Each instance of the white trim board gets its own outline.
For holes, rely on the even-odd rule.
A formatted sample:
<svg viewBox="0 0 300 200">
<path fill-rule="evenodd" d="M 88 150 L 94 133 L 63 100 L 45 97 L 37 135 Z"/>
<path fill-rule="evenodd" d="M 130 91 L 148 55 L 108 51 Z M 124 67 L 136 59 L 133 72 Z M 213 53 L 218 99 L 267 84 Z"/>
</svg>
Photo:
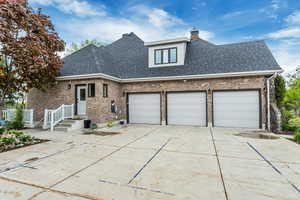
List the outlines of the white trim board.
<svg viewBox="0 0 300 200">
<path fill-rule="evenodd" d="M 177 76 L 157 77 L 137 78 L 122 79 L 101 73 L 88 74 L 80 75 L 64 76 L 55 78 L 58 80 L 75 80 L 84 79 L 101 78 L 110 80 L 122 83 L 139 82 L 155 81 L 174 80 L 194 79 L 198 79 L 219 78 L 233 77 L 246 76 L 250 76 L 267 75 L 271 75 L 275 73 L 280 73 L 284 71 L 282 70 L 268 70 L 264 71 L 256 71 L 242 72 L 224 73 L 214 74 L 194 75 Z"/>
</svg>

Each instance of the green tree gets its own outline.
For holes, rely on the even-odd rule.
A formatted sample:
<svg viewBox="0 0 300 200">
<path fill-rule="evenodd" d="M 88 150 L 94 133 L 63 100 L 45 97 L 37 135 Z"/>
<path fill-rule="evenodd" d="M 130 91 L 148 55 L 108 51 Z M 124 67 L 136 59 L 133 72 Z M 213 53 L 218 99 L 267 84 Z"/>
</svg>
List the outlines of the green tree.
<svg viewBox="0 0 300 200">
<path fill-rule="evenodd" d="M 107 44 L 99 42 L 95 39 L 92 40 L 86 40 L 82 41 L 79 45 L 73 42 L 72 42 L 68 48 L 66 48 L 66 55 L 69 55 L 87 46 L 91 44 L 93 44 L 98 47 L 104 46 Z"/>
<path fill-rule="evenodd" d="M 285 107 L 286 109 L 291 110 L 295 113 L 294 114 L 299 116 L 300 114 L 300 67 L 298 67 L 295 73 L 289 76 L 290 79 L 288 85 L 289 86 L 284 99 Z"/>
<path fill-rule="evenodd" d="M 284 78 L 280 75 L 276 76 L 276 77 L 274 81 L 275 89 L 275 97 L 277 106 L 281 109 L 283 107 L 285 94 L 286 94 L 286 83 Z"/>
</svg>

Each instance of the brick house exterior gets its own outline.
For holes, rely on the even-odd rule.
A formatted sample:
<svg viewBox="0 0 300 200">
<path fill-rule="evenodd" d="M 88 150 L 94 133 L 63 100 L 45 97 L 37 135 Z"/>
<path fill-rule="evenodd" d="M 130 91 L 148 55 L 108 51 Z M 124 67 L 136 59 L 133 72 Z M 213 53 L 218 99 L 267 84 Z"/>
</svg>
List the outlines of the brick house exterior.
<svg viewBox="0 0 300 200">
<path fill-rule="evenodd" d="M 34 89 L 30 91 L 27 99 L 28 107 L 35 110 L 35 120 L 43 119 L 44 109 L 54 109 L 63 104 L 76 104 L 76 89 L 78 85 L 82 85 L 95 84 L 95 97 L 86 97 L 86 116 L 94 122 L 99 123 L 103 123 L 116 120 L 116 114 L 111 112 L 111 101 L 114 100 L 119 109 L 118 119 L 128 119 L 128 94 L 156 92 L 160 94 L 160 124 L 166 124 L 167 118 L 167 113 L 166 96 L 168 92 L 175 91 L 179 92 L 186 91 L 202 91 L 206 93 L 207 97 L 207 120 L 208 124 L 213 124 L 214 119 L 213 112 L 213 93 L 217 91 L 238 91 L 257 90 L 259 93 L 259 116 L 260 122 L 259 127 L 264 128 L 268 122 L 267 117 L 268 115 L 266 83 L 269 77 L 281 70 L 266 46 L 260 42 L 235 44 L 227 46 L 221 46 L 222 50 L 212 50 L 226 52 L 230 51 L 239 52 L 243 48 L 248 49 L 253 47 L 253 52 L 247 52 L 247 55 L 239 55 L 242 57 L 232 57 L 230 56 L 226 59 L 235 59 L 247 64 L 247 68 L 238 63 L 232 63 L 224 58 L 228 55 L 218 55 L 225 61 L 219 62 L 228 65 L 219 71 L 211 68 L 218 65 L 218 63 L 209 64 L 207 58 L 211 48 L 216 48 L 213 44 L 207 42 L 199 38 L 196 29 L 191 32 L 191 40 L 184 41 L 180 40 L 166 41 L 160 41 L 157 43 L 141 44 L 139 40 L 133 33 L 129 34 L 124 34 L 122 38 L 107 47 L 100 47 L 99 53 L 95 46 L 90 46 L 65 58 L 65 65 L 60 76 L 57 85 L 45 92 L 39 91 Z M 183 66 L 157 67 L 150 69 L 148 67 L 149 58 L 146 56 L 150 48 L 168 43 L 169 46 L 180 42 L 184 43 L 186 50 L 184 59 L 179 57 L 176 51 L 176 59 L 183 59 L 187 66 L 186 70 L 182 71 Z M 207 67 L 194 61 L 193 56 L 198 51 L 204 56 L 202 62 L 206 63 Z M 108 97 L 103 97 L 103 84 L 107 84 L 108 88 Z M 138 69 L 141 62 L 145 70 Z M 114 59 L 111 64 L 105 59 Z M 133 55 L 127 55 L 130 50 L 134 52 Z M 116 52 L 123 48 L 119 56 Z M 242 60 L 249 55 L 253 56 L 248 59 Z M 205 71 L 197 71 L 199 67 Z M 86 63 L 81 63 L 83 57 Z M 240 68 L 234 69 L 235 65 Z M 133 48 L 128 48 L 132 44 Z M 216 59 L 212 58 L 210 62 Z M 200 48 L 195 50 L 192 48 Z M 201 59 L 196 61 L 201 62 Z M 117 58 L 110 58 L 114 56 Z M 140 51 L 134 51 L 140 49 Z"/>
</svg>

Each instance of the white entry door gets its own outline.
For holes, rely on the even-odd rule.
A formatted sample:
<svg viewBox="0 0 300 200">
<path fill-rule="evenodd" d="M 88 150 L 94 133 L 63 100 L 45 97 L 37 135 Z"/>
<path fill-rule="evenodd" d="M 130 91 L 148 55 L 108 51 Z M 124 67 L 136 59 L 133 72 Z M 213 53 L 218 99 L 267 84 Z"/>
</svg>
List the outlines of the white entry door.
<svg viewBox="0 0 300 200">
<path fill-rule="evenodd" d="M 169 125 L 189 125 L 206 126 L 207 121 L 206 118 L 207 113 L 206 110 L 206 93 L 204 92 L 177 92 L 173 93 L 167 93 L 167 121 Z"/>
<path fill-rule="evenodd" d="M 135 123 L 154 124 L 160 124 L 160 94 L 158 93 L 152 93 L 150 94 L 129 94 L 128 99 L 128 100 L 129 123 Z"/>
<path fill-rule="evenodd" d="M 260 110 L 259 91 L 214 91 L 213 94 L 213 114 L 214 126 L 219 127 L 247 128 L 259 128 L 260 124 Z"/>
<path fill-rule="evenodd" d="M 86 115 L 86 87 L 84 86 L 78 86 L 77 89 L 77 115 Z"/>
</svg>

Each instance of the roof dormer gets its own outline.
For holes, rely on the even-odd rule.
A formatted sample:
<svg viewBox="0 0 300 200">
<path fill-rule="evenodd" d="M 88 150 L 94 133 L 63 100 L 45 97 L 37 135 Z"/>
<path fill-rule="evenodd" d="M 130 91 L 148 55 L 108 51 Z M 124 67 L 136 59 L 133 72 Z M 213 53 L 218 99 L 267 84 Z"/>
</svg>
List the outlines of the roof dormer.
<svg viewBox="0 0 300 200">
<path fill-rule="evenodd" d="M 148 48 L 148 66 L 151 67 L 158 67 L 173 66 L 184 65 L 185 57 L 187 42 L 189 42 L 189 39 L 185 37 L 181 37 L 183 38 L 178 38 L 166 40 L 157 41 L 149 42 L 145 42 L 145 46 L 149 47 Z"/>
</svg>

